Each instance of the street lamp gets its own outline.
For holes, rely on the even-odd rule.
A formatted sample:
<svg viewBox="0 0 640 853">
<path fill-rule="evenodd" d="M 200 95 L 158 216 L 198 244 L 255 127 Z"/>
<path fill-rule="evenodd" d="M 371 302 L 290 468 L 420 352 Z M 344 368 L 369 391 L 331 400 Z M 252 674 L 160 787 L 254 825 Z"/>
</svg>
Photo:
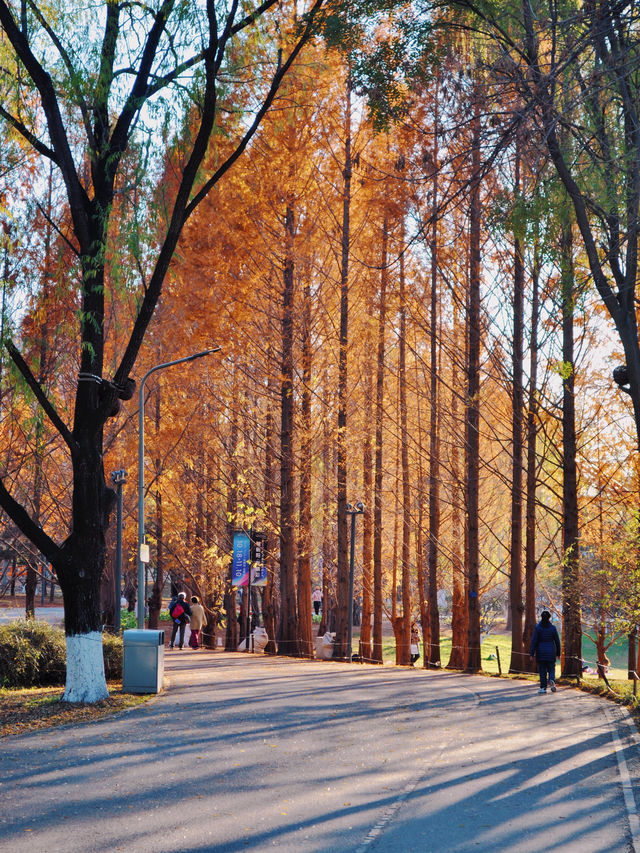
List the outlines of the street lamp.
<svg viewBox="0 0 640 853">
<path fill-rule="evenodd" d="M 116 549 L 115 572 L 115 598 L 114 621 L 114 631 L 119 632 L 121 624 L 121 607 L 120 603 L 121 597 L 122 555 L 122 488 L 127 478 L 127 473 L 125 469 L 120 469 L 111 473 L 111 479 L 116 488 L 117 500 L 117 536 Z"/>
<path fill-rule="evenodd" d="M 138 454 L 138 590 L 137 613 L 137 627 L 140 629 L 144 628 L 145 607 L 145 565 L 149 560 L 148 547 L 145 543 L 144 502 L 144 385 L 148 377 L 159 370 L 183 363 L 189 362 L 221 351 L 221 347 L 217 346 L 210 349 L 182 358 L 157 365 L 148 370 L 142 378 L 139 387 L 139 431 Z"/>
<path fill-rule="evenodd" d="M 356 516 L 365 512 L 363 501 L 359 501 L 354 505 L 347 503 L 345 510 L 351 517 L 350 565 L 349 576 L 348 607 L 349 605 L 348 626 L 347 653 L 348 660 L 351 661 L 352 657 L 352 637 L 353 603 L 354 573 L 355 545 L 355 536 Z"/>
</svg>

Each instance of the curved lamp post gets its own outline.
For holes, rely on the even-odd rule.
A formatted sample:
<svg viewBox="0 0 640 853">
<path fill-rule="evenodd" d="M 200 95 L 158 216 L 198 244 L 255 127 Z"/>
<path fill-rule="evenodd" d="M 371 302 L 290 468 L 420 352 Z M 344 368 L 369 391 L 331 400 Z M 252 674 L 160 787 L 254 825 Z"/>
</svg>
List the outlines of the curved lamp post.
<svg viewBox="0 0 640 853">
<path fill-rule="evenodd" d="M 348 599 L 349 610 L 348 621 L 347 656 L 348 661 L 352 661 L 352 638 L 353 604 L 354 572 L 355 546 L 355 536 L 356 516 L 364 513 L 365 509 L 364 505 L 362 501 L 358 501 L 355 506 L 347 502 L 345 509 L 346 513 L 351 515 L 351 531 L 350 554 L 349 584 Z"/>
<path fill-rule="evenodd" d="M 139 430 L 138 453 L 138 588 L 137 611 L 137 627 L 140 629 L 144 628 L 145 607 L 145 566 L 149 559 L 148 548 L 145 544 L 144 499 L 144 386 L 147 379 L 150 375 L 162 369 L 201 358 L 221 351 L 221 347 L 217 346 L 210 349 L 182 358 L 157 365 L 148 370 L 141 379 L 139 387 Z"/>
</svg>

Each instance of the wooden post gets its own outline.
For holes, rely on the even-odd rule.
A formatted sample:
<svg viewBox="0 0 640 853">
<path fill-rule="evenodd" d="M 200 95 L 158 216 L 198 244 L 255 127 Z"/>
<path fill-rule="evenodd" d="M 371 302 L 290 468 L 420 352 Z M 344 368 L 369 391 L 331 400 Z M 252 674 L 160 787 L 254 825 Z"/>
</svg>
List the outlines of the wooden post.
<svg viewBox="0 0 640 853">
<path fill-rule="evenodd" d="M 637 685 L 638 679 L 637 674 L 634 670 L 633 677 L 633 696 L 636 697 L 637 693 Z"/>
<path fill-rule="evenodd" d="M 496 653 L 498 666 L 499 676 L 502 676 L 502 672 L 500 656 L 499 648 L 500 647 L 496 646 Z"/>
</svg>

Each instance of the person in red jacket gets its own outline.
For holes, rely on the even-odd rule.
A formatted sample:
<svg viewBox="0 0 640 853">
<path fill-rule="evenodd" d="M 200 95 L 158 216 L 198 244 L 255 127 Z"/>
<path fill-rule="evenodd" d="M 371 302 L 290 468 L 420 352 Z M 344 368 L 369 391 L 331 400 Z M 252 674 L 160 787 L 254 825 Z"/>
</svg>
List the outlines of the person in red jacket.
<svg viewBox="0 0 640 853">
<path fill-rule="evenodd" d="M 541 612 L 541 619 L 534 629 L 530 650 L 531 659 L 537 659 L 540 681 L 539 694 L 546 694 L 548 682 L 551 692 L 556 692 L 555 675 L 555 663 L 561 652 L 559 636 L 556 628 L 551 623 L 551 613 L 546 609 Z"/>
<path fill-rule="evenodd" d="M 191 612 L 191 608 L 187 600 L 187 594 L 181 591 L 176 598 L 172 600 L 169 606 L 169 613 L 172 619 L 173 623 L 172 633 L 169 648 L 173 649 L 175 644 L 176 636 L 179 631 L 179 648 L 183 649 L 186 624 L 190 621 Z"/>
</svg>

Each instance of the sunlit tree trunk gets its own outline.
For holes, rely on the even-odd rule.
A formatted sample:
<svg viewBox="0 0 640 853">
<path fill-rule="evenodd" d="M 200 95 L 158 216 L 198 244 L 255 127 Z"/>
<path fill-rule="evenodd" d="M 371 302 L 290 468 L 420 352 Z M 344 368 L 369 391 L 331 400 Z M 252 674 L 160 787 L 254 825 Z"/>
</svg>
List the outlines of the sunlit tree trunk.
<svg viewBox="0 0 640 853">
<path fill-rule="evenodd" d="M 534 260 L 532 274 L 532 295 L 531 302 L 529 387 L 527 416 L 526 510 L 525 569 L 525 615 L 523 645 L 525 654 L 525 670 L 532 671 L 535 666 L 527 656 L 530 646 L 536 621 L 536 496 L 537 476 L 536 471 L 537 455 L 536 450 L 538 426 L 537 377 L 538 363 L 539 282 L 540 264 L 537 243 L 534 252 Z"/>
<path fill-rule="evenodd" d="M 427 596 L 425 570 L 425 554 L 423 529 L 424 525 L 425 495 L 425 486 L 422 460 L 425 453 L 424 440 L 424 433 L 422 421 L 421 399 L 422 395 L 418 394 L 416 400 L 417 424 L 417 450 L 418 458 L 417 507 L 416 542 L 416 570 L 420 619 L 420 624 L 422 629 L 423 651 L 423 666 L 428 667 L 428 640 L 429 632 Z M 419 389 L 424 382 L 424 374 L 419 374 L 418 366 L 419 360 L 415 359 L 415 387 Z M 414 348 L 417 352 L 417 347 L 415 343 Z"/>
<path fill-rule="evenodd" d="M 347 501 L 347 398 L 348 391 L 347 376 L 349 302 L 349 258 L 352 161 L 351 148 L 351 79 L 347 80 L 345 105 L 343 191 L 341 242 L 340 291 L 340 321 L 338 399 L 337 478 L 337 523 L 338 539 L 337 562 L 337 622 L 333 658 L 351 660 L 351 649 L 347 649 L 348 622 L 351 618 L 351 603 L 348 599 L 349 585 L 349 519 L 346 511 Z"/>
<path fill-rule="evenodd" d="M 562 300 L 563 356 L 563 409 L 562 413 L 563 435 L 563 488 L 562 492 L 563 540 L 562 592 L 563 606 L 562 635 L 562 676 L 580 676 L 582 672 L 582 635 L 580 605 L 580 587 L 579 522 L 578 514 L 576 453 L 577 449 L 575 410 L 574 316 L 575 291 L 572 230 L 570 224 L 564 223 L 561 234 L 561 278 Z"/>
<path fill-rule="evenodd" d="M 372 537 L 373 532 L 372 493 L 372 475 L 373 463 L 371 426 L 373 421 L 373 367 L 369 353 L 370 345 L 365 353 L 364 404 L 363 443 L 363 500 L 365 504 L 365 512 L 362 519 L 362 615 L 359 652 L 362 660 L 369 661 L 372 655 L 371 638 L 371 628 L 373 585 Z"/>
<path fill-rule="evenodd" d="M 295 566 L 294 485 L 294 450 L 293 446 L 294 424 L 294 356 L 293 352 L 294 292 L 294 211 L 292 202 L 287 202 L 285 218 L 285 236 L 286 246 L 283 279 L 281 378 L 280 509 L 280 615 L 278 631 L 278 654 L 294 656 L 298 655 L 298 642 L 295 579 L 294 574 Z"/>
<path fill-rule="evenodd" d="M 274 371 L 271 369 L 268 380 L 268 396 L 265 427 L 264 499 L 268 518 L 266 548 L 267 581 L 265 587 L 263 602 L 263 613 L 268 640 L 265 650 L 266 654 L 277 654 L 276 640 L 277 619 L 276 606 L 276 595 L 275 582 L 276 578 L 277 526 L 277 513 L 274 484 L 275 468 L 274 450 L 276 438 L 275 431 L 274 402 L 277 394 L 277 382 Z M 273 348 L 269 347 L 269 364 L 273 363 Z"/>
<path fill-rule="evenodd" d="M 480 104 L 476 95 L 473 106 L 471 154 L 472 160 L 472 180 L 469 202 L 469 281 L 467 326 L 468 334 L 466 419 L 465 437 L 466 441 L 466 525 L 467 547 L 468 604 L 469 617 L 468 638 L 467 671 L 476 672 L 481 668 L 481 655 L 479 553 L 479 404 L 480 378 L 480 260 L 481 204 L 479 178 L 480 162 Z"/>
<path fill-rule="evenodd" d="M 429 524 L 428 547 L 428 594 L 429 628 L 428 661 L 430 667 L 441 667 L 439 610 L 438 601 L 438 553 L 440 534 L 440 480 L 438 394 L 439 394 L 437 357 L 438 349 L 438 290 L 437 286 L 438 266 L 438 119 L 437 97 L 434 115 L 434 140 L 432 193 L 433 197 L 430 246 L 431 262 L 430 289 L 430 410 L 429 447 Z M 436 84 L 436 96 L 438 89 Z"/>
<path fill-rule="evenodd" d="M 298 610 L 299 652 L 302 657 L 313 658 L 312 618 L 311 545 L 312 534 L 311 525 L 312 430 L 311 415 L 311 380 L 312 364 L 311 341 L 311 296 L 308 274 L 304 289 L 302 319 L 302 388 L 301 411 L 301 441 L 299 518 L 297 604 Z"/>
<path fill-rule="evenodd" d="M 460 429 L 459 416 L 459 386 L 460 378 L 458 361 L 460 349 L 456 344 L 459 339 L 459 317 L 458 302 L 454 298 L 453 311 L 453 335 L 454 353 L 451 363 L 451 462 L 450 466 L 452 506 L 451 511 L 452 559 L 452 614 L 451 618 L 452 644 L 451 655 L 446 668 L 462 670 L 466 666 L 468 650 L 468 623 L 467 590 L 463 556 L 464 551 L 462 518 L 464 502 L 464 490 L 462 486 L 462 473 L 460 469 L 459 443 L 457 438 Z"/>
<path fill-rule="evenodd" d="M 237 369 L 233 365 L 233 386 L 230 429 L 227 457 L 229 464 L 229 477 L 227 489 L 227 546 L 229 557 L 229 562 L 224 599 L 224 606 L 226 614 L 226 626 L 225 651 L 236 651 L 240 641 L 240 627 L 237 616 L 236 591 L 231 584 L 233 547 L 237 508 L 238 474 L 236 456 L 236 449 L 238 441 L 238 416 L 235 402 L 237 398 Z"/>
<path fill-rule="evenodd" d="M 49 362 L 51 357 L 50 350 L 50 333 L 48 315 L 49 307 L 48 302 L 52 297 L 52 226 L 52 171 L 50 167 L 48 178 L 47 193 L 47 206 L 45 218 L 44 251 L 44 267 L 42 296 L 44 304 L 41 321 L 39 325 L 39 362 L 38 381 L 41 387 L 46 388 L 50 377 Z M 33 520 L 38 526 L 41 522 L 41 505 L 44 482 L 43 466 L 45 449 L 44 444 L 44 413 L 38 408 L 35 418 L 34 454 L 33 515 Z M 38 577 L 36 565 L 31 558 L 27 563 L 25 589 L 25 618 L 35 619 L 35 595 Z M 36 564 L 40 565 L 42 561 L 38 559 Z M 44 572 L 44 566 L 40 570 Z"/>
<path fill-rule="evenodd" d="M 525 671 L 525 664 L 523 644 L 522 559 L 522 511 L 523 479 L 523 416 L 524 404 L 523 381 L 523 326 L 524 304 L 524 267 L 522 241 L 516 225 L 514 236 L 513 323 L 512 352 L 512 459 L 511 504 L 510 572 L 511 638 L 512 642 L 510 666 L 510 672 L 516 673 Z M 520 191 L 520 161 L 519 140 L 516 139 L 515 188 L 517 195 Z"/>
<path fill-rule="evenodd" d="M 323 446 L 322 457 L 323 461 L 322 484 L 323 501 L 322 506 L 322 557 L 323 561 L 322 574 L 322 617 L 317 636 L 322 636 L 326 632 L 332 632 L 335 627 L 335 609 L 333 601 L 333 584 L 335 576 L 334 556 L 334 538 L 332 534 L 332 521 L 335 517 L 331 509 L 332 502 L 330 485 L 333 475 L 333 467 L 331 463 L 331 450 L 329 420 L 326 416 L 323 422 Z M 325 373 L 324 386 L 327 389 L 328 381 Z"/>
<path fill-rule="evenodd" d="M 399 664 L 410 665 L 411 599 L 411 567 L 410 562 L 411 540 L 411 488 L 409 466 L 409 439 L 407 421 L 406 332 L 406 289 L 404 255 L 405 229 L 403 216 L 401 228 L 399 295 L 400 323 L 398 344 L 399 348 L 399 365 L 400 433 L 402 485 L 402 539 L 401 554 L 402 576 L 402 642 Z"/>
<path fill-rule="evenodd" d="M 385 212 L 382 229 L 381 268 L 379 304 L 377 356 L 376 375 L 375 431 L 374 511 L 374 545 L 373 549 L 374 587 L 373 642 L 372 658 L 375 663 L 383 664 L 382 641 L 383 589 L 382 584 L 382 531 L 383 439 L 385 356 L 386 312 L 386 294 L 388 277 L 387 262 L 388 240 L 388 220 Z"/>
</svg>

